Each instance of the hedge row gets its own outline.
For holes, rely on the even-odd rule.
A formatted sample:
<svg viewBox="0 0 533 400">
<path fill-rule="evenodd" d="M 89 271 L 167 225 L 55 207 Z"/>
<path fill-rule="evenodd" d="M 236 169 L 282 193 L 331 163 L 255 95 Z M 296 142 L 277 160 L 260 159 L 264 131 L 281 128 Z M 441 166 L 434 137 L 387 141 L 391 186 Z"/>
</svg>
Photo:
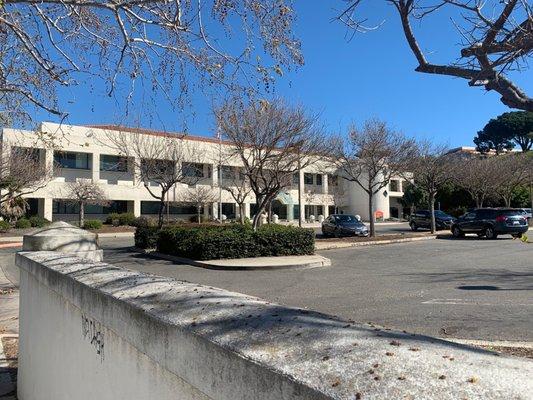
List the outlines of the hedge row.
<svg viewBox="0 0 533 400">
<path fill-rule="evenodd" d="M 237 224 L 229 225 L 169 226 L 159 230 L 154 227 L 145 226 L 137 228 L 135 235 L 136 246 L 144 248 L 156 247 L 159 252 L 199 260 L 240 258 L 251 257 L 297 255 L 309 255 L 314 253 L 314 233 L 312 229 L 304 229 L 290 226 L 272 225 L 265 225 L 254 231 L 249 227 Z"/>
</svg>

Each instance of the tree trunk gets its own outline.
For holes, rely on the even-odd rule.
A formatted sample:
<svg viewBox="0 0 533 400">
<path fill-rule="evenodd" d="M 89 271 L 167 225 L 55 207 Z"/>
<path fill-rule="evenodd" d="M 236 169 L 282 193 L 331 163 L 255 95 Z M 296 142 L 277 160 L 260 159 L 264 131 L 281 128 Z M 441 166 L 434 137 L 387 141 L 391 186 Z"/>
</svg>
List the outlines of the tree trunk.
<svg viewBox="0 0 533 400">
<path fill-rule="evenodd" d="M 201 222 L 201 205 L 197 205 L 198 222 L 199 225 Z"/>
<path fill-rule="evenodd" d="M 84 227 L 84 223 L 85 219 L 84 212 L 85 203 L 81 202 L 79 205 L 80 209 L 79 210 L 79 227 L 82 228 Z"/>
<path fill-rule="evenodd" d="M 370 224 L 370 237 L 375 237 L 375 222 L 374 207 L 373 194 L 371 190 L 368 194 L 369 198 L 368 205 L 369 216 Z"/>
<path fill-rule="evenodd" d="M 160 204 L 158 216 L 158 227 L 161 228 L 163 224 L 164 220 L 164 216 L 165 200 L 165 194 L 162 193 L 161 199 L 160 200 Z"/>
<path fill-rule="evenodd" d="M 431 233 L 435 233 L 436 231 L 435 209 L 435 194 L 430 192 L 429 195 L 429 206 L 431 222 L 430 226 L 431 228 Z"/>
<path fill-rule="evenodd" d="M 272 201 L 269 201 L 268 206 L 268 217 L 267 222 L 269 225 L 272 221 Z"/>
<path fill-rule="evenodd" d="M 243 226 L 245 222 L 245 214 L 244 203 L 240 203 L 238 204 L 239 206 L 240 222 Z"/>
</svg>

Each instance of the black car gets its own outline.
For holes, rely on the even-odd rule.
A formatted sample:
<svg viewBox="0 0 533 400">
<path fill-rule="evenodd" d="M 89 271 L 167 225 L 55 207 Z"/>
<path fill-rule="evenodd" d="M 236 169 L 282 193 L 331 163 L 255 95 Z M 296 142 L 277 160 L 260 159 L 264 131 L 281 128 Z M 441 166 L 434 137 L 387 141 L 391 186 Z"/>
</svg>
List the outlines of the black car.
<svg viewBox="0 0 533 400">
<path fill-rule="evenodd" d="M 495 239 L 498 235 L 505 234 L 509 234 L 516 238 L 521 237 L 523 233 L 527 232 L 528 228 L 527 220 L 521 211 L 517 209 L 491 209 L 485 208 L 474 210 L 463 215 L 454 222 L 451 228 L 452 233 L 454 237 L 461 237 L 468 233 L 476 233 L 480 238 L 484 236 L 489 239 Z"/>
<path fill-rule="evenodd" d="M 336 237 L 348 235 L 363 236 L 368 236 L 369 232 L 365 224 L 352 215 L 344 214 L 332 214 L 322 222 L 322 232 L 324 236 L 336 236 Z"/>
<path fill-rule="evenodd" d="M 426 210 L 419 210 L 414 213 L 410 216 L 409 223 L 410 227 L 414 232 L 420 228 L 427 229 L 431 229 L 431 215 L 430 211 Z M 435 210 L 435 215 L 436 229 L 439 230 L 446 229 L 450 229 L 452 225 L 455 220 L 455 218 L 439 210 Z"/>
</svg>

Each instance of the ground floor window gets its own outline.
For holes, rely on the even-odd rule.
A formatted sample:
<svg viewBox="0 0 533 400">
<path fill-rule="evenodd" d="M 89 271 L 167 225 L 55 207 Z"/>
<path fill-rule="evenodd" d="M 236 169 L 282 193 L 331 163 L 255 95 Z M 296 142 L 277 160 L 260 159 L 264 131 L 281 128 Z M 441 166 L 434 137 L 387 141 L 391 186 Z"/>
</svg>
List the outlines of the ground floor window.
<svg viewBox="0 0 533 400">
<path fill-rule="evenodd" d="M 222 214 L 226 216 L 229 219 L 235 219 L 236 215 L 236 204 L 234 203 L 222 203 Z"/>
<path fill-rule="evenodd" d="M 287 206 L 283 204 L 279 201 L 275 199 L 272 203 L 272 214 L 274 214 L 278 215 L 279 219 L 287 220 Z"/>
<path fill-rule="evenodd" d="M 97 205 L 85 205 L 85 214 L 100 214 L 119 213 L 123 213 L 128 211 L 127 205 L 127 201 L 110 201 L 109 205 L 105 206 Z M 54 214 L 60 215 L 67 214 L 79 214 L 79 205 L 70 202 L 66 200 L 56 199 L 58 200 L 53 200 L 52 210 Z"/>
<path fill-rule="evenodd" d="M 123 213 L 128 211 L 128 202 L 124 200 L 116 200 L 114 201 L 110 201 L 107 206 L 102 206 L 91 204 L 85 205 L 85 214 L 102 214 L 119 213 Z M 52 213 L 60 215 L 63 214 L 79 214 L 80 210 L 79 205 L 71 203 L 67 200 L 52 200 Z"/>
<path fill-rule="evenodd" d="M 336 214 L 337 212 L 336 207 L 337 206 L 332 205 L 328 206 L 328 211 L 329 215 Z"/>
<path fill-rule="evenodd" d="M 169 207 L 167 211 L 167 203 L 165 203 L 164 214 L 181 215 L 190 215 L 197 214 L 197 208 L 193 205 L 183 205 L 169 204 Z M 141 214 L 159 214 L 160 202 L 156 201 L 141 201 Z"/>
</svg>

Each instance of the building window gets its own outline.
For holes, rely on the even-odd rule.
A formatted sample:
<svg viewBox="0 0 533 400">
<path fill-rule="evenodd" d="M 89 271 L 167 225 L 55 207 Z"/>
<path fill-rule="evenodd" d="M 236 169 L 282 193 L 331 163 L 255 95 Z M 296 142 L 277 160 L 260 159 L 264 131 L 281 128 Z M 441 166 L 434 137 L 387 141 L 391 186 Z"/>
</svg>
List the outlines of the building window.
<svg viewBox="0 0 533 400">
<path fill-rule="evenodd" d="M 308 185 L 312 185 L 313 183 L 313 174 L 309 173 L 305 173 L 304 176 L 304 184 Z"/>
<path fill-rule="evenodd" d="M 203 164 L 197 163 L 183 163 L 182 166 L 182 171 L 184 176 L 187 177 L 202 178 L 204 177 L 203 168 Z"/>
<path fill-rule="evenodd" d="M 179 206 L 170 204 L 168 212 L 166 208 L 168 203 L 165 203 L 164 214 L 168 214 L 177 215 L 193 215 L 197 214 L 196 206 L 190 205 L 181 205 Z M 141 214 L 158 214 L 159 212 L 160 202 L 156 201 L 141 201 Z"/>
<path fill-rule="evenodd" d="M 92 214 L 99 214 L 120 213 L 127 212 L 127 201 L 111 201 L 108 206 L 94 205 L 85 205 L 85 214 L 91 215 Z M 79 214 L 79 205 L 67 200 L 59 200 L 53 200 L 52 206 L 53 214 L 61 215 L 68 214 Z"/>
<path fill-rule="evenodd" d="M 322 176 L 321 174 L 317 174 L 316 177 L 316 185 L 318 186 L 322 186 Z"/>
<path fill-rule="evenodd" d="M 328 186 L 332 187 L 333 186 L 337 186 L 338 184 L 338 175 L 328 175 Z"/>
<path fill-rule="evenodd" d="M 397 180 L 391 180 L 390 183 L 390 191 L 395 192 L 399 192 L 399 181 Z"/>
<path fill-rule="evenodd" d="M 298 185 L 299 183 L 299 173 L 294 173 L 293 176 L 292 182 L 294 185 Z"/>
<path fill-rule="evenodd" d="M 127 158 L 113 155 L 100 155 L 100 171 L 127 172 Z"/>
<path fill-rule="evenodd" d="M 27 160 L 38 161 L 40 160 L 40 150 L 36 148 L 16 147 L 12 147 L 12 155 L 23 160 Z"/>
<path fill-rule="evenodd" d="M 56 164 L 63 168 L 76 169 L 89 169 L 89 153 L 65 152 L 56 151 L 54 154 L 54 160 Z"/>
<path fill-rule="evenodd" d="M 234 180 L 236 175 L 234 167 L 230 166 L 221 166 L 221 176 L 223 180 Z"/>
</svg>

